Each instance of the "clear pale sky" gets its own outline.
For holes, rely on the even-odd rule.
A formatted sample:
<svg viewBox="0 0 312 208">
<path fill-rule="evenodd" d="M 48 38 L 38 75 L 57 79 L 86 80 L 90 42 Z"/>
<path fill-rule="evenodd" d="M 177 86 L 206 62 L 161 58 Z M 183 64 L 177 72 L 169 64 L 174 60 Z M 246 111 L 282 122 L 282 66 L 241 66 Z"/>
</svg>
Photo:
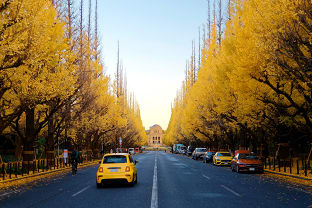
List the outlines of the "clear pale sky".
<svg viewBox="0 0 312 208">
<path fill-rule="evenodd" d="M 103 60 L 107 73 L 113 78 L 116 71 L 117 53 L 117 42 L 120 41 L 120 56 L 127 75 L 128 91 L 133 92 L 140 107 L 143 124 L 146 129 L 155 124 L 159 124 L 164 129 L 166 129 L 171 115 L 171 105 L 176 95 L 177 90 L 180 89 L 185 73 L 185 66 L 186 60 L 191 56 L 192 40 L 196 40 L 196 44 L 198 44 L 198 29 L 206 23 L 207 19 L 207 0 L 98 0 L 98 18 L 99 34 L 101 43 Z M 87 1 L 85 1 L 85 7 L 87 7 Z"/>
</svg>

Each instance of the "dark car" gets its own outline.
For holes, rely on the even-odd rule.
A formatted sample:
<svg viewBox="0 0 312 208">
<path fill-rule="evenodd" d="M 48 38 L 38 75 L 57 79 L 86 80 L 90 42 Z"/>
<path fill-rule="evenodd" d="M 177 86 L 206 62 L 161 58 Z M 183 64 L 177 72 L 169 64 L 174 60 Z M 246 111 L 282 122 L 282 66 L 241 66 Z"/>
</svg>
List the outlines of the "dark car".
<svg viewBox="0 0 312 208">
<path fill-rule="evenodd" d="M 232 171 L 241 172 L 245 171 L 246 172 L 256 172 L 263 173 L 264 171 L 263 165 L 261 161 L 257 156 L 253 154 L 243 153 L 238 153 L 233 159 L 231 163 L 231 167 Z"/>
<path fill-rule="evenodd" d="M 187 151 L 187 155 L 190 156 L 191 156 L 193 152 L 195 149 L 195 147 L 189 146 L 188 145 Z"/>
<path fill-rule="evenodd" d="M 212 162 L 213 158 L 213 156 L 214 156 L 216 152 L 214 151 L 207 151 L 204 156 L 203 158 L 203 162 L 206 163 Z"/>
<path fill-rule="evenodd" d="M 192 154 L 192 159 L 199 160 L 197 159 L 202 159 L 204 155 L 207 150 L 206 148 L 195 148 L 195 149 Z"/>
</svg>

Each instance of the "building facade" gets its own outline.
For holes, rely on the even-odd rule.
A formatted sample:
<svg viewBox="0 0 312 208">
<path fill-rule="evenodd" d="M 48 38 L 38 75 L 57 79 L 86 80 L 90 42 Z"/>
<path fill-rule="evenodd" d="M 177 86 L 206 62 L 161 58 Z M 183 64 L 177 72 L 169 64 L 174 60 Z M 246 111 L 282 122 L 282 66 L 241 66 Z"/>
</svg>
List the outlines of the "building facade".
<svg viewBox="0 0 312 208">
<path fill-rule="evenodd" d="M 163 146 L 163 135 L 164 133 L 162 129 L 159 125 L 156 124 L 156 125 L 151 126 L 148 132 L 148 146 L 153 147 L 159 147 Z"/>
</svg>

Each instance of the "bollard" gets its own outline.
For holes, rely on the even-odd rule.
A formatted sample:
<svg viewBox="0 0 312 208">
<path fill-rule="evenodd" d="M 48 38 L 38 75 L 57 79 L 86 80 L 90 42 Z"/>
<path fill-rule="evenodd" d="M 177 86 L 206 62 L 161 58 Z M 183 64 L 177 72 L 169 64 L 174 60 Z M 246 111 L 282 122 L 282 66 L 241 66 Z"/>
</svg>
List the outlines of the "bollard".
<svg viewBox="0 0 312 208">
<path fill-rule="evenodd" d="M 278 159 L 278 170 L 280 173 L 280 167 L 281 169 L 280 164 L 280 159 Z"/>
<path fill-rule="evenodd" d="M 11 163 L 7 164 L 9 165 L 9 170 L 10 174 L 9 172 L 9 177 L 11 180 L 12 176 L 11 178 L 12 168 L 12 164 Z"/>
<path fill-rule="evenodd" d="M 23 177 L 23 170 L 24 166 L 22 161 L 21 165 L 21 169 L 22 175 Z"/>
<path fill-rule="evenodd" d="M 286 161 L 282 162 L 284 163 L 284 172 L 286 172 L 286 163 L 287 165 Z"/>
<path fill-rule="evenodd" d="M 57 170 L 59 166 L 59 158 L 57 158 Z"/>
<path fill-rule="evenodd" d="M 304 160 L 304 168 L 305 176 L 307 176 L 307 167 L 306 160 Z"/>
<path fill-rule="evenodd" d="M 35 169 L 36 171 L 35 166 L 35 159 L 32 163 L 33 169 L 33 174 L 35 174 Z"/>
<path fill-rule="evenodd" d="M 271 170 L 271 163 L 270 158 L 267 159 L 269 159 L 268 163 L 269 161 L 269 170 Z"/>
<path fill-rule="evenodd" d="M 3 180 L 5 180 L 5 164 L 2 165 L 2 166 Z"/>
<path fill-rule="evenodd" d="M 299 160 L 297 160 L 297 175 L 299 175 Z"/>
<path fill-rule="evenodd" d="M 292 158 L 290 161 L 290 174 L 292 174 Z"/>
<path fill-rule="evenodd" d="M 15 177 L 17 178 L 18 165 L 17 167 L 18 162 L 16 163 L 15 164 Z"/>
<path fill-rule="evenodd" d="M 27 173 L 29 176 L 29 173 L 30 161 L 28 160 Z"/>
<path fill-rule="evenodd" d="M 266 164 L 267 158 L 265 158 L 264 163 L 265 170 L 267 167 L 267 162 Z"/>
</svg>

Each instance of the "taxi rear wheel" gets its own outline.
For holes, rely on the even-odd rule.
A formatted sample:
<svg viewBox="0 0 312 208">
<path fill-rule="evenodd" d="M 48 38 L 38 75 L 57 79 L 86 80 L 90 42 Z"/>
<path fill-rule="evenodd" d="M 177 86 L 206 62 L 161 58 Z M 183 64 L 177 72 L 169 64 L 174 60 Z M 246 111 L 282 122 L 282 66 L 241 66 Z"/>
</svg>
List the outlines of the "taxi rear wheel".
<svg viewBox="0 0 312 208">
<path fill-rule="evenodd" d="M 129 182 L 129 186 L 133 187 L 136 183 L 134 177 L 136 175 L 133 174 L 132 180 L 133 181 Z"/>
<path fill-rule="evenodd" d="M 101 188 L 102 186 L 102 184 L 100 183 L 96 183 L 97 188 Z"/>
<path fill-rule="evenodd" d="M 136 173 L 136 178 L 135 183 L 136 185 L 138 181 L 138 177 Z"/>
</svg>

